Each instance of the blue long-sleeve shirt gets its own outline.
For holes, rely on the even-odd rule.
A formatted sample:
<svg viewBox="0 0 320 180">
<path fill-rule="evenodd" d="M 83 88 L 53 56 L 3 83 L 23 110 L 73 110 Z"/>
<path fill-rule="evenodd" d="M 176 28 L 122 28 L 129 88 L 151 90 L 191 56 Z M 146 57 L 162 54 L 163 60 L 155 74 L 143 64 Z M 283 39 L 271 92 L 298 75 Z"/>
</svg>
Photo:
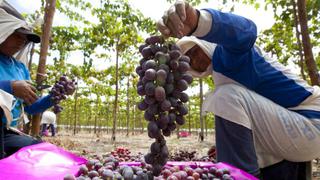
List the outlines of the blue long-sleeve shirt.
<svg viewBox="0 0 320 180">
<path fill-rule="evenodd" d="M 0 88 L 8 93 L 13 94 L 12 91 L 11 82 L 15 80 L 30 80 L 30 75 L 28 70 L 24 64 L 20 62 L 13 58 L 0 54 Z M 36 102 L 31 105 L 24 108 L 25 111 L 30 114 L 34 114 L 42 112 L 51 107 L 53 104 L 50 98 L 50 95 L 49 95 L 38 99 Z M 13 108 L 11 112 L 12 114 L 13 120 L 11 124 L 9 125 L 14 126 L 18 125 L 17 124 L 17 121 L 21 115 L 21 111 L 23 100 L 17 98 Z M 5 123 L 5 118 L 3 120 Z"/>
</svg>

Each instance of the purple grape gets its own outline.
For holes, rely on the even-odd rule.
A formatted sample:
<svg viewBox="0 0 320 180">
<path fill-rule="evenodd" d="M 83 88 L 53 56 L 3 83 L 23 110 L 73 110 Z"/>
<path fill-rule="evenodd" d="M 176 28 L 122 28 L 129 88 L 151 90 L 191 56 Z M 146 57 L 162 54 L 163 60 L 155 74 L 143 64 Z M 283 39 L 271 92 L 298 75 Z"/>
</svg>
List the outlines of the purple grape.
<svg viewBox="0 0 320 180">
<path fill-rule="evenodd" d="M 159 43 L 160 44 L 164 43 L 164 41 L 163 37 L 159 36 L 152 36 L 148 38 L 147 38 L 145 42 L 147 43 L 145 44 L 155 44 Z"/>
<path fill-rule="evenodd" d="M 182 79 L 182 74 L 179 72 L 177 71 L 173 73 L 175 81 L 180 81 L 178 80 Z"/>
<path fill-rule="evenodd" d="M 176 87 L 177 89 L 181 91 L 183 91 L 187 89 L 188 88 L 188 84 L 185 80 L 181 79 L 177 82 Z"/>
<path fill-rule="evenodd" d="M 139 52 L 142 53 L 142 50 L 149 45 L 146 44 L 143 44 L 139 46 Z"/>
<path fill-rule="evenodd" d="M 157 80 L 157 83 L 161 84 L 159 85 L 164 85 L 166 81 L 167 75 L 166 71 L 162 69 L 159 69 L 156 74 L 157 78 L 156 76 Z"/>
<path fill-rule="evenodd" d="M 182 61 L 187 63 L 190 64 L 190 58 L 188 56 L 182 55 L 179 59 L 179 61 Z"/>
<path fill-rule="evenodd" d="M 145 100 L 144 100 L 146 104 L 150 105 L 155 103 L 156 101 L 156 99 L 152 96 L 145 96 Z"/>
<path fill-rule="evenodd" d="M 145 71 L 143 70 L 139 70 L 137 74 L 138 74 L 140 78 L 144 77 L 145 73 Z"/>
<path fill-rule="evenodd" d="M 166 96 L 165 91 L 165 89 L 163 87 L 159 86 L 155 88 L 155 99 L 160 102 L 164 101 Z"/>
<path fill-rule="evenodd" d="M 65 87 L 68 83 L 67 81 L 59 81 L 59 84 Z"/>
<path fill-rule="evenodd" d="M 179 90 L 175 89 L 172 93 L 172 95 L 171 93 L 172 97 L 179 99 L 180 99 L 181 95 L 181 92 Z M 175 107 L 174 104 L 176 103 L 171 104 Z"/>
<path fill-rule="evenodd" d="M 160 153 L 161 151 L 160 147 L 161 149 L 161 144 L 157 142 L 153 142 L 151 145 L 150 149 L 151 153 L 155 155 Z"/>
<path fill-rule="evenodd" d="M 155 59 L 158 60 L 159 64 L 165 64 L 169 61 L 170 57 L 166 54 L 160 51 L 155 54 Z"/>
<path fill-rule="evenodd" d="M 142 70 L 142 66 L 137 66 L 135 70 L 138 75 L 140 73 L 138 72 Z"/>
<path fill-rule="evenodd" d="M 189 101 L 189 97 L 186 93 L 182 92 L 181 93 L 180 98 L 181 102 L 185 103 Z"/>
<path fill-rule="evenodd" d="M 179 113 L 181 114 L 179 115 L 186 115 L 188 112 L 188 108 L 184 105 L 182 104 L 183 103 L 179 104 L 177 108 Z"/>
<path fill-rule="evenodd" d="M 171 84 L 175 83 L 174 82 L 174 77 L 173 73 L 168 73 L 167 76 L 166 83 Z"/>
<path fill-rule="evenodd" d="M 75 87 L 71 85 L 67 85 L 65 89 L 67 95 L 72 95 L 75 91 Z"/>
<path fill-rule="evenodd" d="M 149 82 L 145 84 L 145 89 L 146 95 L 147 95 L 151 96 L 155 94 L 155 90 L 156 88 L 153 82 Z"/>
<path fill-rule="evenodd" d="M 149 114 L 156 115 L 158 112 L 158 104 L 152 104 L 151 106 L 150 104 L 147 110 Z"/>
<path fill-rule="evenodd" d="M 163 128 L 162 132 L 164 136 L 169 137 L 171 134 L 171 130 L 168 128 L 164 129 Z"/>
<path fill-rule="evenodd" d="M 170 68 L 174 71 L 178 69 L 179 65 L 178 61 L 174 60 L 171 60 L 169 63 Z"/>
<path fill-rule="evenodd" d="M 171 94 L 174 90 L 174 85 L 172 84 L 166 84 L 164 88 L 165 88 L 166 95 L 167 94 Z"/>
<path fill-rule="evenodd" d="M 154 155 L 153 155 L 150 153 L 146 154 L 146 156 L 145 154 L 144 159 L 147 164 L 153 164 L 154 163 L 154 159 L 155 159 Z"/>
<path fill-rule="evenodd" d="M 169 113 L 168 117 L 169 115 L 169 122 L 172 123 L 176 120 L 176 114 L 172 112 L 170 113 Z"/>
<path fill-rule="evenodd" d="M 188 71 L 190 67 L 191 66 L 187 63 L 182 61 L 179 62 L 179 67 L 178 68 L 179 72 L 184 73 Z"/>
<path fill-rule="evenodd" d="M 148 104 L 146 103 L 144 102 L 146 101 L 141 101 L 138 105 L 138 109 L 144 111 L 142 110 L 146 110 L 148 108 Z"/>
<path fill-rule="evenodd" d="M 142 80 L 141 80 L 144 85 L 145 85 L 149 82 L 150 82 L 146 77 L 143 77 Z M 151 82 L 151 83 L 152 83 L 153 82 Z"/>
<path fill-rule="evenodd" d="M 182 75 L 182 79 L 183 79 L 189 84 L 191 84 L 193 80 L 193 78 L 191 74 L 187 73 L 186 73 Z"/>
<path fill-rule="evenodd" d="M 161 147 L 161 151 L 160 156 L 165 157 L 163 158 L 168 158 L 169 154 L 169 153 L 168 149 L 166 145 L 165 145 Z"/>
<path fill-rule="evenodd" d="M 146 70 L 151 69 L 155 69 L 157 66 L 156 62 L 153 60 L 149 60 L 147 61 L 142 65 L 142 69 L 146 71 Z"/>
<path fill-rule="evenodd" d="M 144 118 L 148 121 L 154 121 L 155 119 L 154 115 L 149 113 L 150 112 L 146 111 L 144 113 Z"/>
<path fill-rule="evenodd" d="M 161 48 L 161 52 L 166 53 L 168 53 L 168 48 L 166 46 L 162 46 Z"/>
<path fill-rule="evenodd" d="M 140 85 L 139 87 L 138 85 L 137 92 L 137 93 L 141 96 L 145 95 L 145 91 L 144 86 Z"/>
<path fill-rule="evenodd" d="M 168 128 L 170 131 L 174 131 L 176 128 L 176 124 L 174 123 L 170 123 L 169 125 L 168 123 Z"/>
<path fill-rule="evenodd" d="M 104 169 L 101 175 L 102 177 L 102 179 L 112 179 L 114 175 L 113 171 L 109 169 Z"/>
<path fill-rule="evenodd" d="M 184 125 L 185 124 L 185 120 L 183 116 L 179 115 L 178 117 L 177 115 L 175 120 L 178 125 Z"/>
<path fill-rule="evenodd" d="M 151 80 L 155 80 L 156 78 L 156 71 L 153 69 L 148 69 L 145 73 L 145 75 L 146 79 Z"/>
<path fill-rule="evenodd" d="M 64 176 L 63 180 L 76 180 L 76 177 L 75 176 L 71 174 L 68 174 Z"/>
<path fill-rule="evenodd" d="M 171 59 L 178 59 L 179 58 L 181 54 L 179 50 L 171 50 L 170 52 L 169 50 L 169 55 Z"/>
<path fill-rule="evenodd" d="M 66 95 L 62 95 L 61 98 L 63 100 L 67 99 L 67 96 Z"/>
<path fill-rule="evenodd" d="M 171 104 L 169 100 L 164 100 L 161 104 L 161 109 L 165 111 L 169 111 L 171 106 Z"/>
<path fill-rule="evenodd" d="M 150 47 L 146 46 L 148 47 L 143 48 L 141 52 L 142 56 L 146 59 L 148 59 L 152 57 L 153 55 L 151 47 Z"/>
<path fill-rule="evenodd" d="M 142 58 L 139 62 L 140 66 L 142 67 L 142 66 L 147 60 L 144 58 Z"/>
<path fill-rule="evenodd" d="M 159 69 L 161 69 L 165 71 L 167 73 L 171 72 L 170 71 L 170 70 L 169 66 L 165 64 L 161 64 L 159 67 Z"/>
<path fill-rule="evenodd" d="M 150 134 L 148 134 L 150 138 L 159 138 L 161 135 L 161 133 L 157 125 L 154 121 L 150 121 L 152 122 L 149 122 L 148 127 L 147 126 L 148 132 Z"/>
<path fill-rule="evenodd" d="M 151 50 L 153 54 L 155 54 L 160 51 L 161 53 L 161 48 L 159 46 L 155 45 L 151 45 L 150 48 L 151 46 Z"/>
<path fill-rule="evenodd" d="M 67 81 L 67 77 L 65 76 L 61 76 L 59 80 L 60 81 Z"/>
<path fill-rule="evenodd" d="M 169 116 L 168 116 L 165 114 L 161 114 L 159 120 L 157 122 L 158 127 L 161 129 L 166 129 L 168 125 L 169 121 Z"/>
</svg>

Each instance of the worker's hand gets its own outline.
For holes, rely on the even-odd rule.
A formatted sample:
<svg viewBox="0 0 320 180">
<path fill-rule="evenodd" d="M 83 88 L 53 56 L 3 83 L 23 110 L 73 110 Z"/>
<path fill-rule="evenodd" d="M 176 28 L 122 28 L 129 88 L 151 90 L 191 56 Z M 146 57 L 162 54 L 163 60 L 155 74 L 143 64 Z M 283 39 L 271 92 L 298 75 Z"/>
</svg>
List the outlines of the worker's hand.
<svg viewBox="0 0 320 180">
<path fill-rule="evenodd" d="M 29 81 L 22 80 L 18 80 L 16 81 L 12 81 L 11 85 L 13 93 L 13 95 L 21 99 L 28 105 L 30 105 L 34 103 L 38 98 L 36 94 L 36 89 L 34 86 L 33 87 Z"/>
<path fill-rule="evenodd" d="M 182 0 L 177 0 L 176 3 L 167 10 L 162 17 L 162 19 L 158 21 L 157 26 L 158 30 L 162 33 L 163 36 L 168 37 L 174 37 L 181 38 L 184 36 L 188 35 L 192 32 L 194 31 L 197 26 L 199 17 L 197 10 L 187 3 Z"/>
</svg>

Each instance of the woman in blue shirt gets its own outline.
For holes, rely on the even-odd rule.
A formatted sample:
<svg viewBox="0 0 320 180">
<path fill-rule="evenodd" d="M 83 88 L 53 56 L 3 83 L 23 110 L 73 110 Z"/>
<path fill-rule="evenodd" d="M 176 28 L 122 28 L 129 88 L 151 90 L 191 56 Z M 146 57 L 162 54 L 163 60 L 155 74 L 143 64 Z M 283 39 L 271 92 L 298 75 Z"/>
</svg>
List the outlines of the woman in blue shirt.
<svg viewBox="0 0 320 180">
<path fill-rule="evenodd" d="M 40 113 L 51 107 L 53 104 L 50 99 L 50 95 L 40 98 L 37 97 L 35 87 L 32 86 L 30 82 L 30 75 L 28 70 L 24 64 L 13 57 L 17 53 L 30 43 L 40 43 L 40 37 L 29 30 L 19 25 L 19 21 L 23 22 L 24 20 L 17 12 L 4 8 L 8 14 L 4 14 L 3 18 L 12 19 L 12 22 L 18 21 L 17 29 L 14 29 L 12 33 L 2 42 L 0 42 L 0 88 L 8 93 L 12 94 L 16 99 L 11 113 L 13 118 L 12 122 L 7 122 L 5 118 L 1 119 L 6 126 L 16 127 L 23 117 L 23 113 L 34 114 Z M 22 147 L 42 142 L 27 136 L 20 135 L 4 127 L 4 150 L 7 156 L 12 154 Z M 0 13 L 5 13 L 2 8 Z"/>
</svg>

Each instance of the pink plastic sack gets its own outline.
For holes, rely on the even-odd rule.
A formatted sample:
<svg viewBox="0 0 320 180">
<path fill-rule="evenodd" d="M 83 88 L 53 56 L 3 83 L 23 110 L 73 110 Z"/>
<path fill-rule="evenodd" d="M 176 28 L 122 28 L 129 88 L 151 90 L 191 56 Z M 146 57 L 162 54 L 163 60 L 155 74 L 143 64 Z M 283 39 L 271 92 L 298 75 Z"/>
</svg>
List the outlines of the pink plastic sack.
<svg viewBox="0 0 320 180">
<path fill-rule="evenodd" d="M 182 137 L 187 137 L 191 135 L 189 132 L 185 131 L 181 131 L 180 133 L 179 131 L 179 136 Z"/>
<path fill-rule="evenodd" d="M 87 160 L 72 153 L 68 152 L 61 148 L 49 143 L 41 143 L 35 145 L 24 147 L 14 154 L 4 159 L 0 160 L 0 179 L 11 180 L 58 180 L 63 178 L 67 173 L 73 174 L 77 173 L 80 165 L 85 163 Z"/>
</svg>

